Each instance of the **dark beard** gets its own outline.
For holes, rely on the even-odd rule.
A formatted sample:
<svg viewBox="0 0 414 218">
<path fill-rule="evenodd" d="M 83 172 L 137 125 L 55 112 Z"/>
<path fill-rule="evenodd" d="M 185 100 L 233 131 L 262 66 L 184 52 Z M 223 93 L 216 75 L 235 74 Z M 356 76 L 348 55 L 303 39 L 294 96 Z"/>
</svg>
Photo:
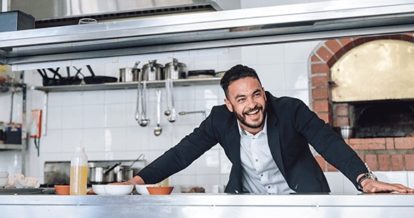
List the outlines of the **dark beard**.
<svg viewBox="0 0 414 218">
<path fill-rule="evenodd" d="M 266 113 L 263 113 L 263 119 L 261 123 L 254 125 L 250 124 L 246 122 L 244 117 L 243 116 L 238 114 L 235 111 L 234 113 L 237 118 L 239 122 L 246 126 L 250 128 L 256 128 L 260 127 L 264 124 L 266 117 Z M 263 107 L 259 106 L 256 106 L 256 107 L 244 113 L 247 113 L 253 110 L 259 109 L 260 112 L 262 112 L 264 111 Z"/>
</svg>

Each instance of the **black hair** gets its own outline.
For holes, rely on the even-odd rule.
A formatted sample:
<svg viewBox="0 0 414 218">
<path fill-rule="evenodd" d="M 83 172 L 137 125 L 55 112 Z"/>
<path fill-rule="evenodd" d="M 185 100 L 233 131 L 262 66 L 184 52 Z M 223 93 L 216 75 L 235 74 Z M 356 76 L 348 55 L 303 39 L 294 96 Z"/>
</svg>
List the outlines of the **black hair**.
<svg viewBox="0 0 414 218">
<path fill-rule="evenodd" d="M 228 88 L 231 83 L 239 79 L 247 77 L 251 77 L 257 79 L 261 85 L 261 82 L 255 70 L 249 67 L 239 64 L 232 67 L 232 68 L 225 72 L 220 82 L 221 87 L 222 87 L 227 98 L 228 94 Z"/>
</svg>

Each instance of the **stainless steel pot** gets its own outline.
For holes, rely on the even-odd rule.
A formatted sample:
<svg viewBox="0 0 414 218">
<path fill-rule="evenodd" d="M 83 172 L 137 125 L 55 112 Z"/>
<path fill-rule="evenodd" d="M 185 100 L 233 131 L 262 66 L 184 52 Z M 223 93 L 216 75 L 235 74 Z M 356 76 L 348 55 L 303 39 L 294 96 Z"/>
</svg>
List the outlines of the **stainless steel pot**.
<svg viewBox="0 0 414 218">
<path fill-rule="evenodd" d="M 142 76 L 143 76 L 142 80 L 145 81 L 163 80 L 165 77 L 163 73 L 163 65 L 156 62 L 156 60 L 152 60 L 147 64 L 143 65 L 142 72 Z"/>
<path fill-rule="evenodd" d="M 115 174 L 115 181 L 118 182 L 123 182 L 133 178 L 138 172 L 140 170 L 137 168 L 132 168 L 129 166 L 123 165 L 119 165 L 121 166 L 117 166 L 114 170 Z"/>
<path fill-rule="evenodd" d="M 140 61 L 137 61 L 132 68 L 120 68 L 119 71 L 119 82 L 125 82 L 138 81 L 142 81 L 142 76 L 141 69 L 137 67 L 140 63 Z"/>
<path fill-rule="evenodd" d="M 114 168 L 121 164 L 119 163 L 116 164 L 108 167 L 96 166 L 92 164 L 89 165 L 89 171 L 88 180 L 90 184 L 104 184 L 114 182 L 116 181 L 116 177 Z"/>
<path fill-rule="evenodd" d="M 186 78 L 187 76 L 187 68 L 186 64 L 179 62 L 178 61 L 175 57 L 174 59 L 173 57 L 172 62 L 167 63 L 164 68 L 165 79 L 179 79 Z"/>
</svg>

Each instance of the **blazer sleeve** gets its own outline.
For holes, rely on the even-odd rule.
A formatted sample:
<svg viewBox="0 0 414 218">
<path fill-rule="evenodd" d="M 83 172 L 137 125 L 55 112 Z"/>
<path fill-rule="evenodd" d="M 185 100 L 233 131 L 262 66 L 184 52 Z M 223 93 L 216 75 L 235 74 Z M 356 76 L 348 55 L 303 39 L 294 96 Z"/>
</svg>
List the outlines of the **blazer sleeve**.
<svg viewBox="0 0 414 218">
<path fill-rule="evenodd" d="M 153 184 L 159 182 L 175 173 L 180 171 L 190 165 L 195 160 L 212 147 L 218 143 L 218 134 L 214 127 L 214 118 L 217 111 L 214 107 L 209 116 L 201 123 L 199 127 L 195 128 L 192 133 L 183 138 L 178 144 L 171 148 L 143 169 L 137 174 L 142 177 L 146 184 Z"/>
<path fill-rule="evenodd" d="M 343 139 L 327 124 L 322 120 L 302 102 L 298 100 L 294 111 L 295 127 L 307 140 L 324 159 L 335 167 L 340 171 L 357 187 L 357 176 L 368 171 L 363 162 L 351 147 L 347 145 Z"/>
</svg>

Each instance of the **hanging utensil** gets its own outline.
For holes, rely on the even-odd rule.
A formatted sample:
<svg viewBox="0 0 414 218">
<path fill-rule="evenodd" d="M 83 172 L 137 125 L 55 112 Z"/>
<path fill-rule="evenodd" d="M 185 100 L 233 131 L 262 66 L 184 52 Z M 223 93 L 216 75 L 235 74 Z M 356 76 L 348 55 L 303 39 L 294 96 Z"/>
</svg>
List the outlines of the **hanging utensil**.
<svg viewBox="0 0 414 218">
<path fill-rule="evenodd" d="M 156 92 L 157 100 L 157 123 L 155 128 L 154 129 L 154 134 L 155 136 L 159 136 L 161 134 L 162 130 L 161 125 L 160 127 L 161 117 L 161 90 L 157 90 Z"/>
<path fill-rule="evenodd" d="M 171 79 L 169 78 L 168 77 L 165 81 L 166 97 L 167 104 L 167 108 L 164 113 L 166 116 L 170 116 L 171 114 L 171 108 L 170 110 L 171 101 L 170 96 L 171 92 L 169 82 L 170 84 Z"/>
<path fill-rule="evenodd" d="M 150 120 L 148 119 L 147 114 L 147 101 L 148 103 L 147 96 L 147 88 L 146 81 L 143 81 L 142 84 L 142 89 L 141 93 L 142 105 L 141 111 L 142 109 L 142 118 L 140 122 L 141 124 L 139 125 L 143 126 L 147 126 Z"/>
<path fill-rule="evenodd" d="M 144 86 L 141 81 L 138 81 L 137 92 L 137 102 L 136 107 L 135 118 L 139 125 L 143 127 L 147 126 L 149 121 L 146 117 L 146 84 L 144 81 Z"/>
<path fill-rule="evenodd" d="M 141 122 L 142 110 L 141 112 L 142 102 L 142 95 L 141 93 L 142 85 L 140 81 L 138 81 L 137 88 L 137 98 L 135 115 L 135 119 L 141 126 L 140 120 Z"/>
<path fill-rule="evenodd" d="M 169 114 L 168 121 L 171 122 L 175 122 L 176 118 L 176 114 L 174 102 L 173 87 L 173 83 L 172 79 L 168 79 L 166 80 L 168 84 L 165 84 L 168 86 L 169 92 L 169 96 L 166 97 L 170 100 L 168 100 L 166 101 L 170 103 L 169 112 L 170 112 Z"/>
</svg>

